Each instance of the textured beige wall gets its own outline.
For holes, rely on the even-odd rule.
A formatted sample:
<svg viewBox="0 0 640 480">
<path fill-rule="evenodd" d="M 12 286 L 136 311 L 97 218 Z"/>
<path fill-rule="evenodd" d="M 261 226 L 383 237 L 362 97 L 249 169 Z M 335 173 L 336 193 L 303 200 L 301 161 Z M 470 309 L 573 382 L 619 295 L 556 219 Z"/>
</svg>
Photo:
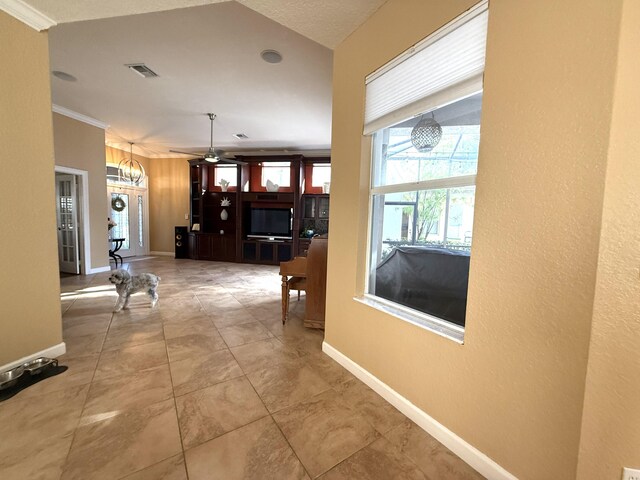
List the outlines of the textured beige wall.
<svg viewBox="0 0 640 480">
<path fill-rule="evenodd" d="M 640 233 L 638 229 L 640 222 L 640 134 L 640 97 L 638 93 L 638 79 L 640 75 L 640 58 L 637 53 L 640 42 L 640 3 L 634 0 L 625 0 L 624 4 L 609 153 L 607 168 L 600 250 L 584 409 L 578 478 L 582 480 L 619 479 L 623 465 L 640 469 L 640 357 L 638 353 L 640 342 Z"/>
<path fill-rule="evenodd" d="M 420 408 L 522 480 L 573 479 L 576 473 L 594 289 L 617 43 L 620 1 L 543 0 L 535 2 L 491 1 L 476 210 L 465 342 L 463 346 L 355 302 L 352 297 L 361 290 L 366 226 L 367 161 L 361 136 L 365 76 L 469 7 L 474 1 L 390 0 L 338 48 L 334 55 L 334 99 L 332 159 L 332 209 L 329 257 L 326 341 L 410 400 Z"/>
<path fill-rule="evenodd" d="M 0 224 L 4 228 L 0 239 L 0 257 L 4 274 L 0 276 L 0 366 L 58 344 L 62 341 L 55 211 L 53 142 L 47 34 L 38 32 L 0 11 L 0 127 L 0 163 L 2 170 L 0 177 Z"/>
<path fill-rule="evenodd" d="M 155 158 L 149 160 L 150 190 L 150 239 L 151 251 L 162 252 L 174 252 L 174 226 L 189 226 L 189 220 L 184 218 L 189 212 L 189 164 L 184 158 L 172 159 L 165 159 Z"/>
<path fill-rule="evenodd" d="M 106 224 L 108 213 L 105 161 L 105 133 L 103 129 L 54 113 L 53 118 L 55 157 L 55 165 L 62 166 L 88 171 L 90 234 L 90 245 L 91 265 L 92 269 L 104 267 L 109 265 L 108 253 L 107 228 Z"/>
</svg>

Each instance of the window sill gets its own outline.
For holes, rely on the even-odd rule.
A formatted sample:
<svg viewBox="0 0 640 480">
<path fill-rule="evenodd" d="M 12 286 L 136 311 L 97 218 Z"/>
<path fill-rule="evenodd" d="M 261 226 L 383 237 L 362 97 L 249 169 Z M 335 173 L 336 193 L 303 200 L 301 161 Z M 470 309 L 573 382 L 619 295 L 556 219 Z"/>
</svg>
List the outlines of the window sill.
<svg viewBox="0 0 640 480">
<path fill-rule="evenodd" d="M 388 314 L 453 341 L 460 344 L 464 344 L 464 328 L 430 315 L 368 294 L 362 296 L 354 297 L 354 300 L 358 302 Z"/>
</svg>

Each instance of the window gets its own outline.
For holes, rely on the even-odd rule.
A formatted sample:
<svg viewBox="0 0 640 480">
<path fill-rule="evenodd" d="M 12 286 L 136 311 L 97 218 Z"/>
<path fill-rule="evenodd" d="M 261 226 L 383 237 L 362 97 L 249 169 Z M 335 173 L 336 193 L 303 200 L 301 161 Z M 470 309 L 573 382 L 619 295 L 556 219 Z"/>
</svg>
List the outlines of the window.
<svg viewBox="0 0 640 480">
<path fill-rule="evenodd" d="M 237 187 L 237 165 L 228 165 L 218 164 L 215 168 L 215 185 L 219 186 L 221 180 L 225 180 L 229 182 L 228 187 Z"/>
<path fill-rule="evenodd" d="M 132 183 L 124 180 L 120 177 L 118 165 L 114 164 L 107 164 L 106 168 L 107 178 L 107 184 L 116 185 L 131 186 Z M 146 175 L 140 184 L 135 186 L 143 188 L 147 187 L 147 178 Z"/>
<path fill-rule="evenodd" d="M 142 195 L 137 195 L 138 209 L 138 246 L 142 248 L 144 245 L 144 204 Z"/>
<path fill-rule="evenodd" d="M 365 301 L 450 337 L 461 340 L 464 330 L 470 253 L 472 240 L 476 177 L 480 139 L 480 116 L 482 104 L 482 77 L 488 12 L 486 2 L 482 2 L 367 78 L 364 134 L 372 137 L 372 159 L 370 197 L 370 242 Z M 436 120 L 441 132 L 440 140 L 430 148 L 417 148 L 412 141 L 412 133 L 422 119 Z"/>
<path fill-rule="evenodd" d="M 261 186 L 267 186 L 267 179 L 281 187 L 290 187 L 290 162 L 263 162 L 262 167 Z"/>
<path fill-rule="evenodd" d="M 325 183 L 331 182 L 331 168 L 330 164 L 326 163 L 314 163 L 312 167 L 312 187 L 323 187 Z"/>
<path fill-rule="evenodd" d="M 120 181 L 119 174 L 117 166 L 113 166 L 107 165 L 106 169 L 107 171 L 107 182 L 110 183 L 119 183 Z"/>
</svg>

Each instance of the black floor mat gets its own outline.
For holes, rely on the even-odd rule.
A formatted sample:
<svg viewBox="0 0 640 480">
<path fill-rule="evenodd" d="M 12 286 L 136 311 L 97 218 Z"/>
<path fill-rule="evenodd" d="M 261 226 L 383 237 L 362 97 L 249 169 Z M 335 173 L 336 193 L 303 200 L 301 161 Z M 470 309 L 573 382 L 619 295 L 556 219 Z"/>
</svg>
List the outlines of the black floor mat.
<svg viewBox="0 0 640 480">
<path fill-rule="evenodd" d="M 0 402 L 11 398 L 24 389 L 41 381 L 64 372 L 69 368 L 66 366 L 51 366 L 39 374 L 33 376 L 27 373 L 23 374 L 15 385 L 4 390 L 0 390 Z"/>
</svg>

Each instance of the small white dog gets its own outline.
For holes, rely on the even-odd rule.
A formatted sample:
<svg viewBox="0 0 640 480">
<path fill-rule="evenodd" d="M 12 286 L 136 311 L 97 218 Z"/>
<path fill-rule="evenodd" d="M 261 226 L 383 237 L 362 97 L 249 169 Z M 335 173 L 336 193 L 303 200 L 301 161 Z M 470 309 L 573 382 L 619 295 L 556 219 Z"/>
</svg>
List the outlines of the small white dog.
<svg viewBox="0 0 640 480">
<path fill-rule="evenodd" d="M 145 273 L 132 276 L 128 271 L 121 269 L 113 271 L 108 280 L 116 286 L 116 291 L 119 295 L 116 303 L 114 312 L 118 312 L 123 309 L 127 308 L 131 295 L 137 292 L 144 291 L 151 297 L 151 308 L 155 307 L 158 301 L 158 294 L 156 290 L 160 281 L 160 277 L 150 273 Z"/>
</svg>

